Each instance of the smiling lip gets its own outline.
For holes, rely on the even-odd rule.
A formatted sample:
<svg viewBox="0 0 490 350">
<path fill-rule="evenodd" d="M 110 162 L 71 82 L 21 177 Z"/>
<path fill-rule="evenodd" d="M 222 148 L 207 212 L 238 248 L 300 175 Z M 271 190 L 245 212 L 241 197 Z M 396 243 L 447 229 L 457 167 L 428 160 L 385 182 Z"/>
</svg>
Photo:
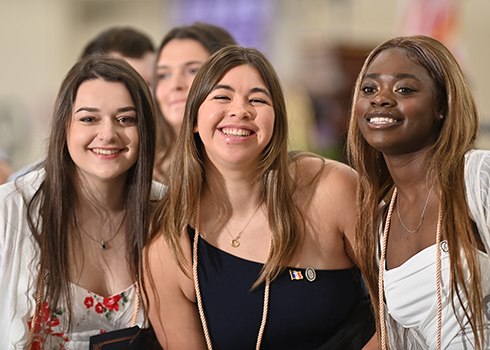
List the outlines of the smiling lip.
<svg viewBox="0 0 490 350">
<path fill-rule="evenodd" d="M 248 137 L 256 133 L 254 131 L 248 128 L 233 126 L 229 126 L 227 127 L 219 128 L 219 130 L 227 137 L 242 138 Z"/>
<path fill-rule="evenodd" d="M 117 158 L 124 150 L 125 149 L 117 149 L 113 148 L 109 149 L 103 148 L 91 148 L 90 150 L 99 158 L 108 160 Z"/>
<path fill-rule="evenodd" d="M 367 116 L 366 119 L 369 125 L 375 127 L 386 127 L 394 125 L 397 125 L 401 123 L 401 120 L 396 118 L 393 116 L 389 114 L 379 113 L 372 113 Z"/>
</svg>

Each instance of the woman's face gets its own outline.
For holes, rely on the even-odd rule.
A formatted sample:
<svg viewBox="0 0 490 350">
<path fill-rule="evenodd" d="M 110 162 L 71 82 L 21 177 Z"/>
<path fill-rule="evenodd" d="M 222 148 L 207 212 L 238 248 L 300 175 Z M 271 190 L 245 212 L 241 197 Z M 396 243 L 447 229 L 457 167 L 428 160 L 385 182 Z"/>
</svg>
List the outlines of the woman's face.
<svg viewBox="0 0 490 350">
<path fill-rule="evenodd" d="M 198 41 L 191 39 L 175 39 L 168 42 L 162 49 L 158 58 L 156 66 L 156 98 L 163 116 L 174 129 L 178 133 L 180 129 L 184 113 L 185 105 L 190 87 L 199 69 L 210 55 L 207 49 Z"/>
<path fill-rule="evenodd" d="M 79 174 L 91 183 L 109 181 L 115 179 L 125 179 L 127 172 L 137 161 L 139 146 L 138 120 L 135 105 L 128 90 L 123 83 L 115 82 L 108 82 L 100 79 L 84 81 L 79 87 L 73 107 L 72 114 L 67 136 L 67 143 L 69 154 L 79 170 Z"/>
<path fill-rule="evenodd" d="M 241 65 L 228 71 L 213 89 L 203 102 L 198 111 L 198 117 L 194 132 L 198 132 L 203 143 L 205 150 L 208 159 L 219 168 L 233 168 L 254 169 L 261 160 L 261 154 L 272 138 L 274 127 L 274 111 L 271 96 L 259 71 L 249 65 Z"/>
<path fill-rule="evenodd" d="M 423 67 L 411 60 L 403 49 L 393 48 L 382 51 L 370 65 L 362 81 L 355 109 L 358 124 L 365 139 L 371 146 L 383 153 L 396 155 L 415 152 L 432 145 L 436 141 L 438 133 L 437 125 L 438 117 L 434 103 L 434 83 Z"/>
</svg>

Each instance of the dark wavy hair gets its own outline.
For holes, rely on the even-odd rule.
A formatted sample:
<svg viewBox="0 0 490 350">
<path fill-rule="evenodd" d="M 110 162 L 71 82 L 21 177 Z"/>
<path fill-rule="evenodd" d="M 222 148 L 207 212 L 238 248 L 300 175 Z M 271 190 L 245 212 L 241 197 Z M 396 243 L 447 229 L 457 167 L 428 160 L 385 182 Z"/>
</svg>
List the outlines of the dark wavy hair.
<svg viewBox="0 0 490 350">
<path fill-rule="evenodd" d="M 42 300 L 47 302 L 53 311 L 60 302 L 65 303 L 68 310 L 69 320 L 66 330 L 71 326 L 71 303 L 70 282 L 69 255 L 73 248 L 69 246 L 69 242 L 81 240 L 76 223 L 80 204 L 77 169 L 68 151 L 67 142 L 67 134 L 72 118 L 72 110 L 78 89 L 83 82 L 99 79 L 110 82 L 118 82 L 124 84 L 128 90 L 135 105 L 138 121 L 139 145 L 138 160 L 128 171 L 125 189 L 128 226 L 126 232 L 126 255 L 129 269 L 134 280 L 138 281 L 141 274 L 141 252 L 147 240 L 150 209 L 150 197 L 155 144 L 155 123 L 153 101 L 148 86 L 138 73 L 124 60 L 105 56 L 96 55 L 81 59 L 76 63 L 63 80 L 56 100 L 51 129 L 47 157 L 43 164 L 46 175 L 40 187 L 31 199 L 27 199 L 28 221 L 32 234 L 40 248 L 40 260 L 38 280 L 34 285 L 39 286 L 39 279 L 44 278 L 44 271 L 48 271 L 45 277 L 45 292 Z M 69 232 L 73 238 L 68 237 Z"/>
</svg>

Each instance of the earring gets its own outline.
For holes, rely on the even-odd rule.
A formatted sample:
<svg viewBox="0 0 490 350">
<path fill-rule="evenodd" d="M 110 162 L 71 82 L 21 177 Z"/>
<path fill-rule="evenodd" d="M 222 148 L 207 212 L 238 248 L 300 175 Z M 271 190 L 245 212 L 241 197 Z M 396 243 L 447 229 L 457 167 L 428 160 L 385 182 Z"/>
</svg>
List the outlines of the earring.
<svg viewBox="0 0 490 350">
<path fill-rule="evenodd" d="M 444 119 L 444 117 L 442 114 L 440 115 L 439 116 L 440 119 Z"/>
</svg>

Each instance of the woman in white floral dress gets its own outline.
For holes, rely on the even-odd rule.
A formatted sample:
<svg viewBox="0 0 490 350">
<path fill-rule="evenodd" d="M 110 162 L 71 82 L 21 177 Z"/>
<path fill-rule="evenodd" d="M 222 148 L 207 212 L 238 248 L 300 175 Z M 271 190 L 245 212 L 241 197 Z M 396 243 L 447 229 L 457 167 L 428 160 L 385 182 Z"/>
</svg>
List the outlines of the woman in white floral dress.
<svg viewBox="0 0 490 350">
<path fill-rule="evenodd" d="M 155 123 L 151 94 L 144 80 L 123 60 L 97 56 L 80 61 L 69 71 L 62 84 L 56 101 L 46 161 L 37 168 L 15 182 L 0 186 L 0 291 L 3 299 L 0 305 L 0 349 L 88 349 L 89 338 L 94 335 L 135 325 L 144 326 L 144 313 L 139 301 L 140 252 L 146 240 L 147 223 L 151 208 L 150 198 L 161 198 L 162 185 L 151 182 L 155 142 Z"/>
</svg>

